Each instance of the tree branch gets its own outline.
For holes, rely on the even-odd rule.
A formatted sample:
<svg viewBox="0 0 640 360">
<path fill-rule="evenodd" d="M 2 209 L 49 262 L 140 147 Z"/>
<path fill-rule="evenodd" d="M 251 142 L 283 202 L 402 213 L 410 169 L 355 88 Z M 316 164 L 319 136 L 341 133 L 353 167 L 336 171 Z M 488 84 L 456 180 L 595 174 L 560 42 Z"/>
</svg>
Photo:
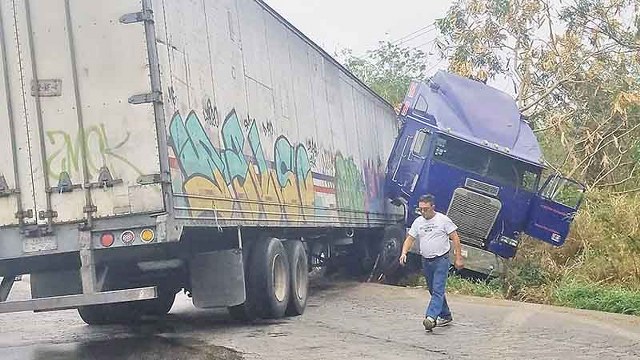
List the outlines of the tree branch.
<svg viewBox="0 0 640 360">
<path fill-rule="evenodd" d="M 627 165 L 635 164 L 634 165 L 631 171 L 630 170 L 630 175 L 626 178 L 620 181 L 613 183 L 604 184 L 597 187 L 602 188 L 613 187 L 621 185 L 629 181 L 634 178 L 634 174 L 637 168 L 638 164 L 639 163 L 635 163 L 631 162 L 626 164 L 625 163 L 625 167 Z M 598 185 L 593 185 L 596 186 Z"/>
<path fill-rule="evenodd" d="M 561 85 L 568 81 L 568 77 L 564 79 L 559 81 L 544 92 L 537 100 L 521 109 L 519 110 L 523 113 L 529 110 L 537 105 L 546 98 L 552 93 Z"/>
</svg>

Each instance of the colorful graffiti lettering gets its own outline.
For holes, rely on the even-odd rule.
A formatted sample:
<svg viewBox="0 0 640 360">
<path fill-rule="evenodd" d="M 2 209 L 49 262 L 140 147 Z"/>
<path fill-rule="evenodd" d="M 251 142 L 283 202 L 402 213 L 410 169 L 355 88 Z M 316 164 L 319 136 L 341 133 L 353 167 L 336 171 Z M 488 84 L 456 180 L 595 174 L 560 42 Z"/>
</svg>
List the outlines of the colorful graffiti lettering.
<svg viewBox="0 0 640 360">
<path fill-rule="evenodd" d="M 129 132 L 116 146 L 111 146 L 104 124 L 86 128 L 83 135 L 79 130 L 75 136 L 63 131 L 47 131 L 46 136 L 48 143 L 48 150 L 50 154 L 47 159 L 47 172 L 50 178 L 59 180 L 61 173 L 65 172 L 72 176 L 82 174 L 83 161 L 87 162 L 90 177 L 97 176 L 99 169 L 105 166 L 112 170 L 123 166 L 129 168 L 141 175 L 141 171 L 123 155 L 120 153 L 130 140 Z M 83 152 L 83 143 L 86 147 L 87 153 Z"/>
<path fill-rule="evenodd" d="M 363 176 L 352 158 L 344 158 L 341 154 L 337 154 L 335 162 L 335 170 L 336 192 L 338 208 L 353 211 L 365 211 L 365 197 L 366 189 Z"/>
<path fill-rule="evenodd" d="M 294 145 L 284 136 L 278 137 L 274 144 L 274 163 L 270 164 L 265 157 L 258 129 L 254 119 L 248 125 L 245 120 L 241 123 L 234 109 L 226 118 L 221 128 L 222 146 L 219 150 L 212 144 L 196 113 L 191 112 L 184 121 L 179 112 L 175 114 L 170 125 L 170 143 L 182 175 L 182 180 L 174 180 L 174 190 L 185 192 L 192 217 L 209 216 L 212 211 L 222 219 L 229 218 L 281 220 L 298 221 L 313 213 L 314 199 L 314 188 L 311 168 L 306 149 L 303 145 Z M 243 124 L 248 130 L 246 136 L 243 131 Z M 245 156 L 250 152 L 252 156 Z"/>
</svg>

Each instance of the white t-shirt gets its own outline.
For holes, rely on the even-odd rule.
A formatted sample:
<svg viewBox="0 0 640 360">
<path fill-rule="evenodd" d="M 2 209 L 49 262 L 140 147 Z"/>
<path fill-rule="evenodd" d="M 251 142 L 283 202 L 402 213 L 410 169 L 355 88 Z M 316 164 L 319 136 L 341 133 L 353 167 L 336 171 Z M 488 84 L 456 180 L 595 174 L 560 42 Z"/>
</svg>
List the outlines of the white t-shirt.
<svg viewBox="0 0 640 360">
<path fill-rule="evenodd" d="M 408 233 L 419 242 L 420 250 L 421 255 L 426 258 L 431 258 L 443 255 L 450 251 L 450 246 L 449 235 L 457 230 L 457 226 L 446 215 L 436 212 L 436 215 L 431 219 L 427 219 L 422 216 L 418 217 L 413 223 Z"/>
</svg>

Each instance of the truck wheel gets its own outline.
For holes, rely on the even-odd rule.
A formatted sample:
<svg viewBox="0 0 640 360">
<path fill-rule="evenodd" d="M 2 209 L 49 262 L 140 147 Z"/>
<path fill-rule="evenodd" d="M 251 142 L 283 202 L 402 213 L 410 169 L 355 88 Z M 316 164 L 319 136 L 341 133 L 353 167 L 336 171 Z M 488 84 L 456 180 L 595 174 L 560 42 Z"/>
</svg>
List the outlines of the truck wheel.
<svg viewBox="0 0 640 360">
<path fill-rule="evenodd" d="M 169 313 L 175 301 L 176 294 L 173 290 L 169 290 L 161 288 L 158 288 L 158 296 L 156 299 L 144 301 L 140 303 L 141 311 L 143 315 L 152 316 L 163 316 Z"/>
<path fill-rule="evenodd" d="M 84 322 L 89 325 L 100 325 L 123 324 L 133 323 L 140 320 L 141 313 L 139 304 L 133 302 L 128 303 L 123 303 L 86 306 L 78 308 L 78 313 Z"/>
<path fill-rule="evenodd" d="M 232 318 L 242 321 L 250 321 L 260 318 L 280 318 L 284 316 L 290 299 L 290 274 L 288 257 L 283 244 L 279 239 L 270 238 L 256 241 L 245 255 L 248 260 L 245 265 L 246 298 L 245 303 L 237 306 L 229 307 L 228 310 Z"/>
<path fill-rule="evenodd" d="M 393 282 L 396 276 L 402 271 L 398 260 L 401 254 L 406 234 L 404 229 L 400 226 L 394 225 L 385 228 L 383 238 L 380 244 L 380 257 L 378 265 L 378 269 L 384 274 L 387 281 Z"/>
<path fill-rule="evenodd" d="M 261 318 L 280 318 L 284 317 L 289 301 L 291 292 L 290 277 L 290 268 L 287 254 L 281 241 L 274 238 L 257 241 L 250 257 L 249 285 L 249 289 L 254 292 L 258 301 L 258 309 Z"/>
<path fill-rule="evenodd" d="M 295 241 L 290 241 L 285 243 L 286 250 L 290 267 L 290 277 L 291 291 L 290 300 L 286 311 L 286 315 L 291 316 L 298 316 L 303 314 L 305 310 L 307 301 L 308 293 L 309 278 L 308 259 L 303 243 L 297 240 Z"/>
<path fill-rule="evenodd" d="M 107 317 L 104 310 L 104 305 L 100 306 L 98 305 L 96 306 L 86 306 L 78 308 L 78 313 L 81 318 L 86 324 L 91 325 L 104 325 L 108 324 Z"/>
</svg>

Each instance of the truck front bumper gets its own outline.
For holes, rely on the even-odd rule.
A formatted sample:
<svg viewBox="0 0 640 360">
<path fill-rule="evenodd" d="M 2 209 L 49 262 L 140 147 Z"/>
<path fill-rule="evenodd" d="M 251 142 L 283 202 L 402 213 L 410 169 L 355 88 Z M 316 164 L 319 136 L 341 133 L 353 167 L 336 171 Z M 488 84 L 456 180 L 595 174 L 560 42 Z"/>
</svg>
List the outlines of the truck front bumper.
<svg viewBox="0 0 640 360">
<path fill-rule="evenodd" d="M 491 276 L 498 276 L 503 274 L 505 270 L 505 259 L 491 252 L 462 244 L 462 254 L 464 261 L 465 269 Z M 453 244 L 451 245 L 450 257 L 452 264 L 455 259 L 453 251 Z"/>
</svg>

